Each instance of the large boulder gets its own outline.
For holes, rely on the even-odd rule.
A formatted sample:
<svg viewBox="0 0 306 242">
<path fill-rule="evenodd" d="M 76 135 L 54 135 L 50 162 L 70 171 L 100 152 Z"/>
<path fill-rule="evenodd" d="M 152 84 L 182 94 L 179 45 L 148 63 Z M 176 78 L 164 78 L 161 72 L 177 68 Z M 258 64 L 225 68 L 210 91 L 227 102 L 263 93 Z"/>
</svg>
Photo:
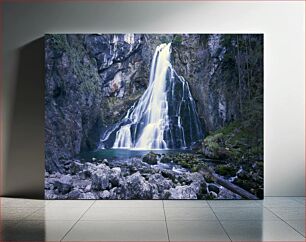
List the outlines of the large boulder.
<svg viewBox="0 0 306 242">
<path fill-rule="evenodd" d="M 190 187 L 192 187 L 196 193 L 197 194 L 201 193 L 202 194 L 207 192 L 207 185 L 204 178 L 200 173 L 196 172 L 195 173 L 191 173 L 187 175 L 187 178 L 190 183 L 191 181 Z"/>
<path fill-rule="evenodd" d="M 167 190 L 168 199 L 197 199 L 197 195 L 194 189 L 190 186 L 185 185 L 183 186 L 176 186 L 175 188 L 171 188 L 168 192 Z"/>
<path fill-rule="evenodd" d="M 151 165 L 153 165 L 157 164 L 158 160 L 158 154 L 152 153 L 154 152 L 150 152 L 144 156 L 142 160 L 142 161 Z"/>
<path fill-rule="evenodd" d="M 224 134 L 222 133 L 216 133 L 218 134 L 211 135 L 206 137 L 203 142 L 202 145 L 202 153 L 207 157 L 213 159 L 226 159 L 230 157 L 230 153 L 229 150 L 224 147 Z"/>
<path fill-rule="evenodd" d="M 104 190 L 108 188 L 110 184 L 109 182 L 110 178 L 109 172 L 110 174 L 110 168 L 103 164 L 101 164 L 100 166 L 99 164 L 99 169 L 93 173 L 92 178 L 92 188 L 96 190 Z"/>
<path fill-rule="evenodd" d="M 213 159 L 219 159 L 221 160 L 229 158 L 230 155 L 228 150 L 222 147 L 219 147 L 215 148 L 207 146 L 203 146 L 202 151 L 204 155 L 208 158 Z"/>
<path fill-rule="evenodd" d="M 173 182 L 170 180 L 165 178 L 160 174 L 154 174 L 149 177 L 148 181 L 152 186 L 152 187 L 156 188 L 156 191 L 157 193 L 161 193 L 165 190 L 167 190 L 173 187 Z"/>
<path fill-rule="evenodd" d="M 151 199 L 153 195 L 152 194 L 152 190 L 151 185 L 147 182 L 146 182 L 144 176 L 143 178 L 139 172 L 137 172 L 127 177 L 122 185 L 124 187 L 127 200 L 128 199 Z"/>
<path fill-rule="evenodd" d="M 115 167 L 111 169 L 110 175 L 109 180 L 110 178 L 110 182 L 114 188 L 115 187 L 118 186 L 120 181 L 121 169 L 120 167 Z"/>
</svg>

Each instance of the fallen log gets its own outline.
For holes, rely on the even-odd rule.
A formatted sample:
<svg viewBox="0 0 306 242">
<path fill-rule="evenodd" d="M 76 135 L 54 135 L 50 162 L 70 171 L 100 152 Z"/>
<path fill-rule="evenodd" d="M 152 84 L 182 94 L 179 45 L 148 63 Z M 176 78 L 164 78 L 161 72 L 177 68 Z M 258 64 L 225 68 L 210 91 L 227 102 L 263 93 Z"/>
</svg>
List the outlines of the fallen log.
<svg viewBox="0 0 306 242">
<path fill-rule="evenodd" d="M 244 198 L 254 200 L 258 200 L 258 197 L 257 197 L 251 193 L 232 183 L 227 181 L 215 173 L 210 174 L 215 178 L 216 183 L 239 195 Z"/>
<path fill-rule="evenodd" d="M 254 200 L 258 200 L 258 197 L 257 197 L 253 194 L 234 184 L 224 179 L 218 175 L 214 172 L 210 171 L 208 171 L 209 173 L 214 179 L 216 183 L 237 194 L 246 199 Z M 203 173 L 205 173 L 204 171 Z"/>
</svg>

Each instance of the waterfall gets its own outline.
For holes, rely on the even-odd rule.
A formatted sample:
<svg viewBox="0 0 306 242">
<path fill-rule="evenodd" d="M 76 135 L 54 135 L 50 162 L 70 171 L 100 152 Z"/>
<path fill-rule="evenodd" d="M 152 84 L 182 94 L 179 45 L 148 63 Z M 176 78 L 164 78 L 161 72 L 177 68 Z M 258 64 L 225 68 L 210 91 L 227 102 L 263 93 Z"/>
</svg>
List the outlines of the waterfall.
<svg viewBox="0 0 306 242">
<path fill-rule="evenodd" d="M 183 77 L 178 75 L 170 63 L 171 49 L 171 43 L 158 45 L 152 60 L 150 75 L 149 86 L 141 97 L 128 111 L 124 118 L 119 122 L 113 126 L 102 135 L 100 148 L 105 148 L 140 149 L 148 150 L 155 149 L 184 149 L 189 147 L 194 142 L 204 137 L 196 109 L 195 103 L 190 91 L 188 83 Z"/>
</svg>

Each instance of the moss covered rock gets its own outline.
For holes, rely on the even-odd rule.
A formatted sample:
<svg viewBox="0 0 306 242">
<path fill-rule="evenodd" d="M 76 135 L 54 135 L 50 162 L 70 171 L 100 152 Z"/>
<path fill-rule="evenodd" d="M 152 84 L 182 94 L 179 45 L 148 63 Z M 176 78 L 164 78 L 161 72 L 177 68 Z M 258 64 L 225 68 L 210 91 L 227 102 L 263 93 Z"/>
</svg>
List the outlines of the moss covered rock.
<svg viewBox="0 0 306 242">
<path fill-rule="evenodd" d="M 158 154 L 156 154 L 152 152 L 151 152 L 147 154 L 142 158 L 142 160 L 143 162 L 153 165 L 157 164 L 158 160 Z"/>
</svg>

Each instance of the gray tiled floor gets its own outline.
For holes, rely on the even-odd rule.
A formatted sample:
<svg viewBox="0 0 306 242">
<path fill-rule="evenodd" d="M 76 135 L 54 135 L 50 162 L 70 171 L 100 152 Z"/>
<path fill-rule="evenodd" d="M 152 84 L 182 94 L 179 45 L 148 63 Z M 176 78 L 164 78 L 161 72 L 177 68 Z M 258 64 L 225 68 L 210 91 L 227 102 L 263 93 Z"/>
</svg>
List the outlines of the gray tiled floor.
<svg viewBox="0 0 306 242">
<path fill-rule="evenodd" d="M 264 201 L 87 201 L 50 201 L 19 199 L 1 198 L 1 222 L 0 226 L 2 233 L 0 240 L 71 241 L 249 241 L 305 241 L 305 197 L 266 197 Z"/>
</svg>

